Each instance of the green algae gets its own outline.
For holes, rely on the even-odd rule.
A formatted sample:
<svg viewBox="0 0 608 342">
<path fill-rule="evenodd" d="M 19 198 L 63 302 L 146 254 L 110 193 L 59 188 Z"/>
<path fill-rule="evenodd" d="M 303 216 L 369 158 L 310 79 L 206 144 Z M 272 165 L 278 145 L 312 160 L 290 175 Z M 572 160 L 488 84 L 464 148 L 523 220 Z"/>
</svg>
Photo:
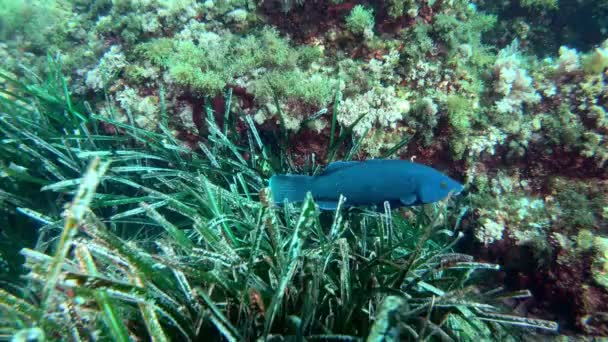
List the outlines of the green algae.
<svg viewBox="0 0 608 342">
<path fill-rule="evenodd" d="M 601 29 L 608 8 L 603 1 L 590 0 L 577 4 L 549 0 L 500 2 L 390 0 L 385 2 L 301 1 L 149 1 L 100 1 L 90 5 L 82 1 L 53 1 L 43 4 L 20 1 L 0 1 L 0 56 L 9 77 L 37 84 L 51 57 L 58 61 L 66 79 L 45 81 L 60 86 L 51 90 L 33 87 L 55 110 L 51 122 L 79 121 L 80 125 L 46 131 L 82 143 L 74 132 L 85 125 L 92 135 L 120 136 L 125 128 L 136 138 L 151 137 L 135 144 L 145 152 L 158 140 L 178 156 L 166 169 L 191 163 L 190 154 L 202 153 L 214 163 L 200 167 L 207 171 L 222 163 L 223 151 L 236 158 L 234 164 L 253 158 L 251 167 L 230 168 L 208 184 L 224 183 L 232 170 L 241 176 L 225 188 L 238 188 L 250 198 L 263 186 L 260 181 L 280 165 L 298 173 L 318 170 L 324 155 L 361 159 L 383 155 L 434 162 L 470 182 L 472 191 L 466 201 L 477 214 L 466 221 L 466 230 L 490 250 L 499 241 L 531 248 L 541 267 L 550 267 L 551 253 L 566 250 L 578 237 L 587 254 L 594 250 L 588 240 L 605 228 L 606 202 L 600 191 L 608 154 L 606 131 L 606 38 Z M 38 183 L 72 181 L 86 165 L 67 158 L 71 153 L 83 153 L 80 145 L 54 158 L 25 145 L 2 147 L 4 152 L 24 151 L 33 160 L 44 160 L 38 167 L 14 153 L 2 160 L 3 176 L 32 183 L 27 187 L 3 182 L 1 198 L 12 215 L 32 202 L 17 195 Z M 595 252 L 592 276 L 575 286 L 605 284 L 605 266 L 601 255 Z M 18 85 L 2 80 L 3 113 L 24 109 L 11 103 Z M 157 332 L 165 314 L 149 305 L 137 309 Z M 193 212 L 191 207 L 164 197 L 149 212 L 172 203 L 173 216 Z M 210 302 L 204 301 L 225 336 L 238 336 Z M 138 164 L 139 171 L 164 183 L 169 172 Z M 228 220 L 217 223 L 211 216 L 196 225 L 198 231 L 220 226 L 227 235 Z M 0 251 L 12 272 L 18 267 L 13 245 Z M 207 213 L 236 213 L 217 198 Z M 102 294 L 98 301 L 112 322 L 114 300 L 106 301 Z M 195 148 L 207 142 L 234 141 L 234 146 Z M 341 241 L 339 263 L 345 265 L 345 251 L 355 249 Z M 7 240 L 32 239 L 26 234 L 9 231 Z M 107 121 L 89 126 L 89 114 L 103 116 Z M 452 317 L 450 323 L 469 332 L 471 327 Z M 82 104 L 76 110 L 61 103 L 68 98 Z M 138 199 L 119 197 L 107 203 L 130 203 Z M 263 147 L 262 142 L 278 136 L 285 138 Z M 217 120 L 218 130 L 210 129 L 206 120 Z M 563 265 L 573 265 L 571 259 L 559 257 Z M 66 162 L 70 168 L 68 176 L 60 171 Z M 160 193 L 151 193 L 141 200 L 149 201 Z M 37 201 L 31 213 L 44 210 Z M 284 294 L 270 294 L 265 286 L 265 299 Z M 214 106 L 201 109 L 212 97 Z M 48 210 L 55 213 L 62 211 L 59 205 Z M 260 213 L 247 211 L 248 220 Z M 512 166 L 521 167 L 521 173 L 512 172 Z M 289 263 L 280 272 L 291 273 Z M 141 215 L 143 208 L 130 208 Z M 207 239 L 217 232 L 205 232 Z M 342 94 L 341 102 L 333 95 Z"/>
<path fill-rule="evenodd" d="M 369 9 L 367 9 L 361 5 L 357 5 L 352 9 L 350 13 L 346 18 L 346 25 L 349 30 L 354 33 L 359 34 L 363 34 L 367 30 L 373 29 L 374 25 L 374 19 L 373 12 Z"/>
</svg>

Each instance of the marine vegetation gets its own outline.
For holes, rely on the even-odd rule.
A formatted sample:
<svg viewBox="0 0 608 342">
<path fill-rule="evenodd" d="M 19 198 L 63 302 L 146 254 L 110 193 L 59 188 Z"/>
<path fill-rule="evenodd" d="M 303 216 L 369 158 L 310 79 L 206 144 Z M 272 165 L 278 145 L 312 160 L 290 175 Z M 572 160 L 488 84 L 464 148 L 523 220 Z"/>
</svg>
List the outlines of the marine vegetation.
<svg viewBox="0 0 608 342">
<path fill-rule="evenodd" d="M 0 340 L 199 340 L 449 340 L 588 339 L 608 337 L 608 194 L 608 2 L 604 0 L 559 1 L 555 0 L 229 0 L 0 0 Z M 372 164 L 373 174 L 359 172 Z"/>
<path fill-rule="evenodd" d="M 12 191 L 3 193 L 4 224 L 38 230 L 34 245 L 19 251 L 25 259 L 23 278 L 0 291 L 2 335 L 31 340 L 133 339 L 174 340 L 212 339 L 243 340 L 289 338 L 337 340 L 384 340 L 387 334 L 404 339 L 437 338 L 456 341 L 495 336 L 517 336 L 509 325 L 551 330 L 558 329 L 554 322 L 512 315 L 504 305 L 504 299 L 530 297 L 530 292 L 482 286 L 480 275 L 500 269 L 498 265 L 476 261 L 470 256 L 453 251 L 462 234 L 457 228 L 466 208 L 456 212 L 448 201 L 399 213 L 393 210 L 321 213 L 310 195 L 299 206 L 272 207 L 263 181 L 270 173 L 291 171 L 274 165 L 268 157 L 272 150 L 261 138 L 251 116 L 247 118 L 251 145 L 236 145 L 232 139 L 237 128 L 227 123 L 235 113 L 227 109 L 223 128 L 208 117 L 209 139 L 196 154 L 175 139 L 163 118 L 157 133 L 99 115 L 73 102 L 59 73 L 53 73 L 46 82 L 26 84 L 3 75 L 4 82 L 0 129 L 6 137 L 1 152 L 5 161 L 3 186 Z M 161 96 L 160 118 L 167 116 Z M 28 195 L 40 191 L 43 197 Z"/>
</svg>

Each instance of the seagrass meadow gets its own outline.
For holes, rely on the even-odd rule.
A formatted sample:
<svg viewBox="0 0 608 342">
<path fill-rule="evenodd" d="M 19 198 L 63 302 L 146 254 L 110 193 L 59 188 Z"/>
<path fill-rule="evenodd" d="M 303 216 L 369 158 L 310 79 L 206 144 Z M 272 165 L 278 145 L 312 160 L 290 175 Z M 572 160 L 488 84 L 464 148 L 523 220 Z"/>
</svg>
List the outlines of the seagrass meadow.
<svg viewBox="0 0 608 342">
<path fill-rule="evenodd" d="M 608 336 L 608 46 L 608 2 L 601 0 L 562 1 L 558 0 L 388 0 L 376 1 L 318 0 L 0 0 L 0 341 L 594 341 Z M 330 162 L 373 159 L 405 159 L 431 166 L 465 185 L 465 192 L 435 203 L 403 208 L 346 206 L 342 196 L 336 210 L 321 210 L 310 192 L 302 203 L 273 204 L 268 181 L 275 174 L 319 175 Z"/>
</svg>

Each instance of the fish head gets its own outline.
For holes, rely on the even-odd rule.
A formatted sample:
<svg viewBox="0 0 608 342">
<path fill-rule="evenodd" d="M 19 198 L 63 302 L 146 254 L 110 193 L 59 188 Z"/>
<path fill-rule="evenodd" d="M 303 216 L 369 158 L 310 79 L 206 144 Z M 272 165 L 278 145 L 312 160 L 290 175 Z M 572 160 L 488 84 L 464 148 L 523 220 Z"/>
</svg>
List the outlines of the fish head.
<svg viewBox="0 0 608 342">
<path fill-rule="evenodd" d="M 438 174 L 433 177 L 428 177 L 419 188 L 418 198 L 421 203 L 431 203 L 443 200 L 450 196 L 454 196 L 460 194 L 464 190 L 464 186 L 460 183 L 447 176 L 442 174 Z"/>
</svg>

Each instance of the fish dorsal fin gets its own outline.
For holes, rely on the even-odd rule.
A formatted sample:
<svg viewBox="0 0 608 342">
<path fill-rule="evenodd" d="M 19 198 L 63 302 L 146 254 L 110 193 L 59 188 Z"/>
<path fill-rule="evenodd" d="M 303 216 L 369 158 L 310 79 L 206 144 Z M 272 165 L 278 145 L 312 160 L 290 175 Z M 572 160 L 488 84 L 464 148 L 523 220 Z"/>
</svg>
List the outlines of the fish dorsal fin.
<svg viewBox="0 0 608 342">
<path fill-rule="evenodd" d="M 322 175 L 326 175 L 334 172 L 340 170 L 344 169 L 360 164 L 360 162 L 356 161 L 336 161 L 331 163 L 330 163 L 321 174 Z"/>
</svg>

